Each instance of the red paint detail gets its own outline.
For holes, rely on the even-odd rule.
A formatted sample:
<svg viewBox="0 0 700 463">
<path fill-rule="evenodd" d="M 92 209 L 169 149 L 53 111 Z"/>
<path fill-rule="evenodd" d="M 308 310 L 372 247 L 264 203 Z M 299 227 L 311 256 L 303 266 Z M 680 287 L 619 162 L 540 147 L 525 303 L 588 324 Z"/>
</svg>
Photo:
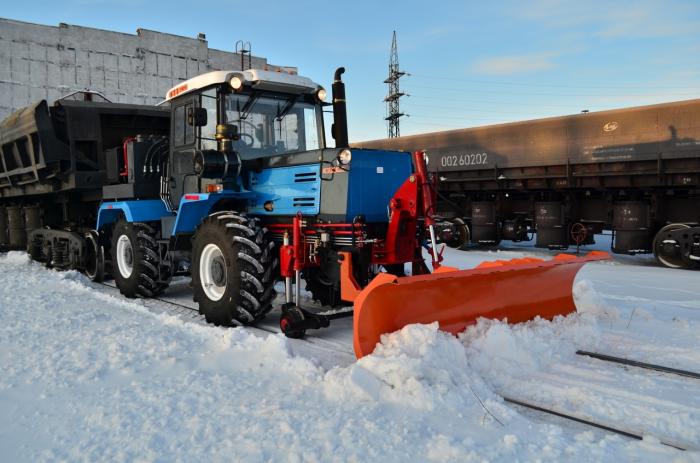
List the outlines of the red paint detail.
<svg viewBox="0 0 700 463">
<path fill-rule="evenodd" d="M 185 83 L 169 91 L 168 96 L 170 98 L 172 98 L 188 90 L 188 84 Z"/>
<path fill-rule="evenodd" d="M 433 182 L 429 177 L 423 151 L 416 151 L 412 153 L 416 181 L 420 190 L 420 194 L 417 199 L 420 201 L 420 211 L 425 220 L 425 226 L 434 225 L 433 213 L 434 215 L 437 195 L 437 191 Z"/>
<path fill-rule="evenodd" d="M 187 194 L 184 197 L 185 200 L 199 200 L 200 198 L 200 196 L 199 195 Z"/>
<path fill-rule="evenodd" d="M 111 205 L 107 205 L 107 209 L 113 209 L 113 205 L 109 204 Z"/>
<path fill-rule="evenodd" d="M 129 143 L 134 141 L 137 139 L 134 137 L 129 137 L 125 138 L 122 145 L 123 149 L 123 155 L 124 167 L 122 171 L 118 174 L 122 177 L 124 177 L 128 176 L 128 165 L 127 146 Z"/>
<path fill-rule="evenodd" d="M 303 222 L 302 219 L 302 215 L 299 211 L 293 220 L 293 227 L 292 244 L 294 251 L 294 270 L 302 270 L 307 260 L 304 250 L 305 246 L 304 247 L 305 240 L 302 231 Z"/>
<path fill-rule="evenodd" d="M 416 205 L 416 200 L 419 194 L 419 183 L 413 175 L 405 181 L 395 193 L 389 204 L 390 217 L 385 240 L 375 243 L 372 249 L 372 263 L 379 264 L 391 264 L 411 262 L 414 260 L 415 251 L 420 248 L 420 244 L 416 238 L 416 230 L 419 211 Z"/>
<path fill-rule="evenodd" d="M 283 278 L 292 277 L 294 274 L 294 247 L 290 245 L 283 245 L 280 249 L 280 274 Z"/>
</svg>

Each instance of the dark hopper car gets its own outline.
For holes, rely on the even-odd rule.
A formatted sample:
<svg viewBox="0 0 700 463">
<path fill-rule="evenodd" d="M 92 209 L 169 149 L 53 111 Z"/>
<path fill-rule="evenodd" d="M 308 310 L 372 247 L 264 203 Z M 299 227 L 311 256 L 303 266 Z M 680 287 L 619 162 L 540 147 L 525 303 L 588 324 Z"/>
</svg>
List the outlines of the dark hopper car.
<svg viewBox="0 0 700 463">
<path fill-rule="evenodd" d="M 521 241 L 531 239 L 536 230 L 536 246 L 563 250 L 571 244 L 592 244 L 595 235 L 610 229 L 614 235 L 613 252 L 626 254 L 653 253 L 663 265 L 678 268 L 697 268 L 700 260 L 700 99 L 677 102 L 431 133 L 358 143 L 360 147 L 409 150 L 425 149 L 430 157 L 429 168 L 435 173 L 440 195 L 440 210 L 445 219 L 442 236 L 448 244 L 459 246 L 467 241 L 481 245 L 496 245 L 502 240 Z"/>
</svg>

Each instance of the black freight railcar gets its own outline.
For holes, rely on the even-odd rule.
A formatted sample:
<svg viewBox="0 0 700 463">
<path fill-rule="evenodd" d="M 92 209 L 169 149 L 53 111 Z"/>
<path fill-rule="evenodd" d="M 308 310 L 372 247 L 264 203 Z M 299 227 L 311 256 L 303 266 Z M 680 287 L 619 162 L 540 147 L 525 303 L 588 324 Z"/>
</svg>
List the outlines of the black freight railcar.
<svg viewBox="0 0 700 463">
<path fill-rule="evenodd" d="M 44 226 L 66 231 L 50 252 L 56 255 L 52 261 L 56 266 L 67 265 L 73 257 L 86 253 L 72 248 L 86 242 L 74 235 L 89 235 L 96 222 L 95 214 L 103 197 L 103 187 L 109 185 L 128 186 L 128 180 L 140 175 L 143 167 L 141 156 L 131 150 L 124 152 L 124 142 L 134 134 L 152 141 L 157 140 L 166 146 L 170 119 L 168 109 L 151 106 L 124 104 L 96 101 L 97 97 L 87 91 L 80 100 L 62 99 L 50 107 L 45 100 L 15 112 L 0 123 L 0 249 L 27 249 L 31 252 L 44 252 L 48 250 L 35 249 L 27 241 L 28 233 Z M 158 191 L 153 191 L 153 196 L 158 198 Z"/>
<path fill-rule="evenodd" d="M 536 229 L 536 246 L 562 249 L 578 242 L 591 243 L 595 234 L 611 229 L 614 233 L 613 252 L 629 254 L 654 252 L 661 263 L 671 267 L 695 268 L 700 259 L 700 102 L 692 100 L 465 129 L 447 131 L 358 143 L 362 147 L 411 150 L 424 148 L 430 156 L 429 168 L 438 178 L 441 212 L 458 225 L 443 226 L 443 235 L 448 242 L 456 244 L 468 237 L 474 244 L 496 244 L 502 239 L 517 241 L 527 240 Z M 468 226 L 460 226 L 462 218 Z"/>
</svg>

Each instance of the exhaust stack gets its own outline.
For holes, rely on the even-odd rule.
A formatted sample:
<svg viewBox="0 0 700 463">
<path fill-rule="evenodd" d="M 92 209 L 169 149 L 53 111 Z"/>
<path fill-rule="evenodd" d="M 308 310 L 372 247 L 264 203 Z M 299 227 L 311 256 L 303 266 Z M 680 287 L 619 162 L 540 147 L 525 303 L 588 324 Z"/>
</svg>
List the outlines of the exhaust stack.
<svg viewBox="0 0 700 463">
<path fill-rule="evenodd" d="M 332 135 L 335 140 L 336 147 L 349 147 L 349 142 L 345 93 L 345 87 L 341 76 L 345 71 L 345 67 L 339 67 L 335 72 L 332 88 L 334 122 L 332 128 Z"/>
</svg>

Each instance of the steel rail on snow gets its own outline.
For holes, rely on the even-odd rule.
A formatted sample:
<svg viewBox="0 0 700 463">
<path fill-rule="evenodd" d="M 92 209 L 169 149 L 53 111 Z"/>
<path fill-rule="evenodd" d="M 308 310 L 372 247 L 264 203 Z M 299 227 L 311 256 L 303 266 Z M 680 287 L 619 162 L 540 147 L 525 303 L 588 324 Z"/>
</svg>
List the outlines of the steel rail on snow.
<svg viewBox="0 0 700 463">
<path fill-rule="evenodd" d="M 664 373 L 673 374 L 685 377 L 700 379 L 700 373 L 686 370 L 673 368 L 655 364 L 647 363 L 625 358 L 600 353 L 581 350 L 577 350 L 575 354 L 582 356 L 586 356 L 603 361 L 621 364 L 651 370 L 659 371 Z"/>
<path fill-rule="evenodd" d="M 506 396 L 502 396 L 503 400 L 509 403 L 540 412 L 569 420 L 627 437 L 632 439 L 643 440 L 645 434 L 641 431 L 627 429 L 595 421 L 558 410 L 547 408 L 543 406 L 522 400 Z M 700 451 L 700 447 L 696 445 L 666 438 L 659 438 L 659 442 L 664 445 L 683 451 Z"/>
</svg>

